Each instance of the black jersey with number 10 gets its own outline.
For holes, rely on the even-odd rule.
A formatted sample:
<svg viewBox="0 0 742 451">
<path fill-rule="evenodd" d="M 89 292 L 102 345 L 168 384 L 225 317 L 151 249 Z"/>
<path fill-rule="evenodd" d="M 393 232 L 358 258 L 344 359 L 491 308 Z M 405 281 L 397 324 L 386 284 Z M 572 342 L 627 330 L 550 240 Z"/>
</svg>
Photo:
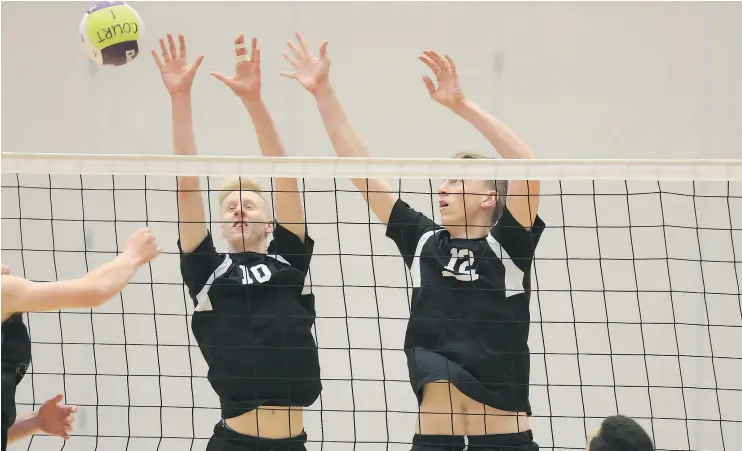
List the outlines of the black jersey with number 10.
<svg viewBox="0 0 742 451">
<path fill-rule="evenodd" d="M 507 209 L 485 237 L 478 239 L 454 239 L 449 232 L 401 200 L 397 200 L 389 219 L 386 235 L 396 243 L 410 272 L 412 288 L 411 311 L 405 341 L 411 383 L 420 401 L 424 384 L 438 380 L 448 380 L 471 399 L 501 410 L 531 413 L 529 398 L 530 355 L 528 345 L 530 314 L 531 273 L 534 251 L 546 224 L 537 216 L 531 229 L 522 227 Z"/>
<path fill-rule="evenodd" d="M 192 253 L 181 253 L 181 274 L 195 305 L 192 321 L 192 330 L 208 366 L 208 380 L 220 399 L 223 418 L 233 418 L 261 406 L 310 406 L 319 397 L 321 386 L 318 350 L 311 331 L 316 317 L 313 294 L 303 294 L 305 279 L 309 268 L 313 247 L 313 240 L 307 235 L 304 241 L 277 223 L 267 254 L 250 252 L 234 253 L 216 253 L 210 233 Z"/>
</svg>

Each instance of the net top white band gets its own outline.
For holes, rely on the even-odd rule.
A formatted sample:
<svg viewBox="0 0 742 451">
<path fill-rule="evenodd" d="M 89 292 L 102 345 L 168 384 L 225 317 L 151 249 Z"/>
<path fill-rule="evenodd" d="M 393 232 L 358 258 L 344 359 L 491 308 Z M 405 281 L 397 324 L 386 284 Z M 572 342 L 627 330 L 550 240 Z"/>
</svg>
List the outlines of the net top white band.
<svg viewBox="0 0 742 451">
<path fill-rule="evenodd" d="M 340 178 L 438 179 L 447 178 L 519 180 L 626 180 L 649 181 L 742 181 L 742 160 L 525 160 L 506 160 L 500 159 L 472 160 L 445 158 L 430 159 L 412 158 L 348 158 L 326 157 L 241 157 L 219 156 L 126 155 L 14 153 L 2 153 L 2 172 L 8 174 L 103 175 L 200 176 L 227 177 L 241 176 L 252 177 L 294 177 L 311 179 Z"/>
</svg>

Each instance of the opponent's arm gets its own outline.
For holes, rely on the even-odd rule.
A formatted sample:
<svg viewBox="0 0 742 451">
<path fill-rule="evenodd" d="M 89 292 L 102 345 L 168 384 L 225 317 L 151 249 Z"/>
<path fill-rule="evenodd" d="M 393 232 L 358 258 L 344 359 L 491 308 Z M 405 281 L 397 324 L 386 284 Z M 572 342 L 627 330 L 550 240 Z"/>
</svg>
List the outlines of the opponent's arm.
<svg viewBox="0 0 742 451">
<path fill-rule="evenodd" d="M 70 308 L 91 308 L 99 306 L 122 290 L 137 271 L 139 267 L 155 258 L 161 251 L 152 235 L 147 228 L 140 228 L 129 238 L 125 251 L 110 262 L 101 266 L 78 279 L 66 281 L 50 282 L 34 282 L 4 273 L 2 277 L 2 321 L 17 313 L 51 311 Z"/>
<path fill-rule="evenodd" d="M 369 157 L 365 146 L 351 125 L 329 81 L 330 60 L 327 55 L 327 41 L 323 42 L 319 50 L 320 54 L 319 58 L 312 55 L 301 35 L 297 33 L 298 47 L 289 40 L 288 44 L 293 56 L 284 51 L 284 56 L 296 70 L 295 72 L 281 72 L 282 76 L 295 79 L 315 97 L 322 119 L 331 142 L 338 156 L 343 157 Z M 391 187 L 386 181 L 377 179 L 352 179 L 352 181 L 382 223 L 387 224 L 393 207 L 397 199 Z"/>
<path fill-rule="evenodd" d="M 161 73 L 164 84 L 171 96 L 172 116 L 172 130 L 175 155 L 193 155 L 197 154 L 192 114 L 191 89 L 194 77 L 205 55 L 198 56 L 192 66 L 187 66 L 185 37 L 179 34 L 179 52 L 176 46 L 172 35 L 168 33 L 167 37 L 169 49 L 165 44 L 165 40 L 160 38 L 162 61 L 153 48 L 152 54 Z M 192 252 L 203 240 L 207 233 L 204 205 L 198 177 L 189 176 L 185 177 L 177 177 L 178 191 L 177 195 L 179 220 L 180 243 L 184 252 Z"/>
<path fill-rule="evenodd" d="M 492 145 L 503 158 L 528 159 L 533 158 L 533 153 L 524 141 L 517 136 L 513 131 L 493 116 L 482 109 L 472 101 L 464 97 L 460 87 L 459 78 L 454 61 L 447 55 L 441 57 L 438 53 L 431 51 L 426 51 L 418 58 L 427 65 L 433 72 L 438 84 L 437 88 L 431 79 L 426 76 L 422 78 L 431 97 L 440 104 L 447 107 L 474 126 Z M 536 180 L 510 182 L 507 197 L 507 208 L 522 227 L 531 227 L 537 215 L 539 202 L 540 186 L 540 181 Z"/>
<path fill-rule="evenodd" d="M 60 404 L 64 395 L 59 394 L 44 403 L 40 409 L 22 418 L 17 419 L 15 423 L 8 429 L 8 445 L 32 435 L 39 433 L 44 433 L 53 436 L 58 436 L 68 440 L 74 424 L 75 414 L 78 409 L 74 406 Z"/>
<path fill-rule="evenodd" d="M 277 131 L 274 123 L 261 97 L 260 91 L 261 87 L 260 54 L 256 38 L 252 38 L 252 48 L 250 57 L 245 46 L 244 34 L 235 38 L 235 49 L 237 60 L 235 75 L 229 78 L 217 72 L 212 72 L 213 76 L 221 81 L 226 85 L 241 99 L 249 114 L 256 132 L 262 155 L 271 157 L 286 156 L 286 152 Z M 277 222 L 304 241 L 306 230 L 302 204 L 297 178 L 275 178 L 275 214 Z"/>
</svg>

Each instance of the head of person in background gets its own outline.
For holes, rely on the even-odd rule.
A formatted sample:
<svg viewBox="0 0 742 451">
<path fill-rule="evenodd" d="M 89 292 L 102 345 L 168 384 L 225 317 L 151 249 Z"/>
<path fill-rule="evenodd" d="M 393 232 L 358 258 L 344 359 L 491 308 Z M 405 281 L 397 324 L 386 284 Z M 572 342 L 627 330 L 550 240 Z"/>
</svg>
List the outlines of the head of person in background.
<svg viewBox="0 0 742 451">
<path fill-rule="evenodd" d="M 587 441 L 586 451 L 654 451 L 655 447 L 648 433 L 634 420 L 625 416 L 620 415 L 616 415 L 605 418 L 600 427 L 590 434 Z"/>
</svg>

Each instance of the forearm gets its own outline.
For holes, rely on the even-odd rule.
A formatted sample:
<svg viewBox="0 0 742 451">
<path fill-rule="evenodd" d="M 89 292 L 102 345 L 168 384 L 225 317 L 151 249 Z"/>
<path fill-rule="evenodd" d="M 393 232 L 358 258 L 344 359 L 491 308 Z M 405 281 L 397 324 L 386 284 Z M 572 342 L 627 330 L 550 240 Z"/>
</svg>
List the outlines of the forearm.
<svg viewBox="0 0 742 451">
<path fill-rule="evenodd" d="M 285 156 L 286 152 L 280 139 L 274 123 L 266 106 L 261 100 L 242 100 L 249 114 L 255 129 L 262 155 L 271 157 L 278 156 Z"/>
<path fill-rule="evenodd" d="M 87 306 L 96 306 L 100 305 L 122 291 L 129 282 L 141 265 L 141 264 L 134 256 L 127 252 L 124 252 L 111 261 L 102 265 L 81 278 L 80 283 L 84 284 L 85 290 L 88 294 L 85 298 Z"/>
<path fill-rule="evenodd" d="M 174 155 L 196 155 L 197 151 L 192 113 L 192 105 L 190 93 L 174 95 L 171 99 L 172 103 L 172 127 Z M 178 177 L 178 185 L 180 189 L 198 190 L 198 177 L 190 177 Z"/>
<path fill-rule="evenodd" d="M 457 114 L 470 123 L 481 133 L 482 133 L 491 144 L 502 157 L 508 159 L 516 159 L 533 158 L 532 152 L 526 143 L 519 137 L 508 127 L 492 115 L 487 112 L 474 103 L 468 100 L 464 100 L 461 105 L 453 110 Z"/>
<path fill-rule="evenodd" d="M 27 416 L 16 420 L 16 421 L 8 430 L 8 445 L 27 437 L 41 432 L 38 421 L 37 412 L 33 412 Z"/>
<path fill-rule="evenodd" d="M 352 127 L 333 89 L 328 83 L 323 86 L 316 94 L 317 105 L 329 138 L 338 156 L 343 157 L 369 157 L 366 147 Z"/>
</svg>

